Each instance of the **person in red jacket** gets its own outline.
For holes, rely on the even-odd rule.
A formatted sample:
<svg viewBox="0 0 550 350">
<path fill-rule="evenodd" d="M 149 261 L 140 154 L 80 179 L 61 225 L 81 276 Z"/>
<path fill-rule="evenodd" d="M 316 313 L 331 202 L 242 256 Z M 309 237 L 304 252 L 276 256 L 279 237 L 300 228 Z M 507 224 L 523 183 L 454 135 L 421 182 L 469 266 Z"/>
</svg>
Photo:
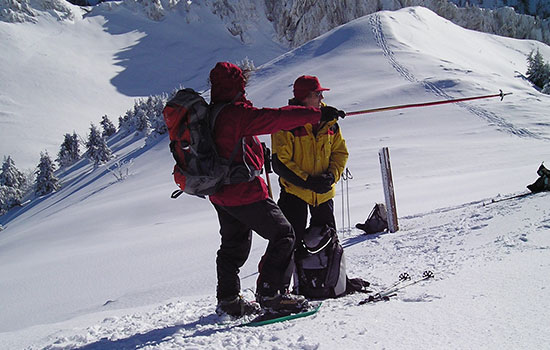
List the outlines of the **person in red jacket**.
<svg viewBox="0 0 550 350">
<path fill-rule="evenodd" d="M 258 304 L 243 299 L 240 293 L 239 269 L 243 266 L 249 256 L 253 230 L 269 242 L 262 260 L 257 284 L 256 299 L 261 308 L 272 311 L 298 312 L 308 305 L 305 297 L 288 293 L 292 266 L 291 261 L 295 235 L 292 227 L 277 205 L 268 195 L 268 189 L 263 179 L 259 176 L 251 176 L 250 181 L 222 186 L 219 191 L 209 197 L 218 215 L 220 226 L 221 244 L 217 254 L 216 264 L 217 274 L 217 313 L 237 317 L 258 312 Z M 252 174 L 257 174 L 264 164 L 263 149 L 256 135 L 271 134 L 283 129 L 289 130 L 308 123 L 316 123 L 320 120 L 329 121 L 336 119 L 344 113 L 332 107 L 317 108 L 298 106 L 288 106 L 280 108 L 255 108 L 245 96 L 246 80 L 241 69 L 233 64 L 219 61 L 210 73 L 211 93 L 211 104 L 228 103 L 219 113 L 214 126 L 214 138 L 220 156 L 229 159 L 237 144 L 241 143 L 233 163 L 246 165 Z"/>
</svg>

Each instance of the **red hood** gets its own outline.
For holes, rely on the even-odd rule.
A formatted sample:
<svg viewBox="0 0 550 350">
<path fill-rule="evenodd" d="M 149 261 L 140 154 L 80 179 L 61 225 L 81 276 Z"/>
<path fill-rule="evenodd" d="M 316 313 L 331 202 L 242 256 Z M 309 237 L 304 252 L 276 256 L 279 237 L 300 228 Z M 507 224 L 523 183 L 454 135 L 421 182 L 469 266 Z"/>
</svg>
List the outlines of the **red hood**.
<svg viewBox="0 0 550 350">
<path fill-rule="evenodd" d="M 214 68 L 210 71 L 211 93 L 211 103 L 230 102 L 240 93 L 244 96 L 245 90 L 245 80 L 241 69 L 232 63 L 226 62 L 218 62 Z"/>
</svg>

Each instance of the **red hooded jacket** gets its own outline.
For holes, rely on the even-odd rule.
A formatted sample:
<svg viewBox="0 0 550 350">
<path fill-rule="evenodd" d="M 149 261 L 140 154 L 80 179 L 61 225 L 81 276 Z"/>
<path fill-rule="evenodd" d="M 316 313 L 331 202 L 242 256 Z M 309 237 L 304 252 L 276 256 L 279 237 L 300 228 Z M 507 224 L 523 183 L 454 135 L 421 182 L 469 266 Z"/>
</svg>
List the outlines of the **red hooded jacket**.
<svg viewBox="0 0 550 350">
<path fill-rule="evenodd" d="M 241 146 L 233 161 L 237 163 L 243 163 L 243 158 L 248 166 L 258 170 L 262 169 L 264 162 L 262 146 L 256 135 L 271 134 L 281 130 L 289 130 L 308 123 L 315 123 L 319 120 L 321 115 L 320 110 L 316 108 L 297 106 L 287 106 L 280 108 L 264 108 L 260 109 L 253 107 L 252 103 L 245 98 L 245 80 L 240 68 L 228 62 L 219 62 L 210 73 L 211 91 L 211 103 L 230 102 L 240 95 L 235 102 L 223 108 L 217 117 L 214 129 L 215 141 L 220 156 L 229 159 L 236 144 L 244 137 L 245 147 L 244 158 Z M 212 203 L 224 206 L 237 206 L 244 205 L 267 199 L 268 195 L 267 186 L 262 177 L 258 176 L 250 182 L 236 184 L 224 185 L 216 194 L 209 196 Z"/>
</svg>

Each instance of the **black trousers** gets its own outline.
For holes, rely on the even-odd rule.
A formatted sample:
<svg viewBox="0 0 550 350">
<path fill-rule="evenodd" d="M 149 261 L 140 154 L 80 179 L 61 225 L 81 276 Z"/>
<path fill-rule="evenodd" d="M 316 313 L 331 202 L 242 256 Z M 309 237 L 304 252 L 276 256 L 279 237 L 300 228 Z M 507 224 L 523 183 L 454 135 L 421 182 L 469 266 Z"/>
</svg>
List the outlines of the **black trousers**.
<svg viewBox="0 0 550 350">
<path fill-rule="evenodd" d="M 221 244 L 217 254 L 216 264 L 217 268 L 217 296 L 218 300 L 238 295 L 240 291 L 239 271 L 246 261 L 250 253 L 252 238 L 252 230 L 269 241 L 266 251 L 262 259 L 260 271 L 257 283 L 257 293 L 261 295 L 271 295 L 287 289 L 290 283 L 292 266 L 291 261 L 295 238 L 293 228 L 275 202 L 271 198 L 250 204 L 241 206 L 222 206 L 213 204 L 217 212 L 220 225 Z"/>
<path fill-rule="evenodd" d="M 336 229 L 336 226 L 334 214 L 334 201 L 331 199 L 315 207 L 309 204 L 298 197 L 281 190 L 280 197 L 278 201 L 278 204 L 285 216 L 291 224 L 295 232 L 296 240 L 296 249 L 300 249 L 302 239 L 307 226 L 308 208 L 311 215 L 309 226 L 324 226 L 325 224 Z"/>
</svg>

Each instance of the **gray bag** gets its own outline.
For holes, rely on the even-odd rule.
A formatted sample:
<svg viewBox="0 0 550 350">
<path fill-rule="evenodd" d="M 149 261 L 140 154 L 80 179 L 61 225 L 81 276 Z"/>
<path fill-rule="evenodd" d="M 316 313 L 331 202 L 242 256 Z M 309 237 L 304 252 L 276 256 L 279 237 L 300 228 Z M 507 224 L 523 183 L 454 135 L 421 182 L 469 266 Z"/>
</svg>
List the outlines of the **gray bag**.
<svg viewBox="0 0 550 350">
<path fill-rule="evenodd" d="M 360 223 L 356 224 L 356 228 L 363 230 L 367 234 L 371 234 L 383 232 L 387 230 L 388 228 L 387 213 L 385 205 L 382 203 L 376 203 L 374 207 L 371 211 L 365 223 Z"/>
</svg>

